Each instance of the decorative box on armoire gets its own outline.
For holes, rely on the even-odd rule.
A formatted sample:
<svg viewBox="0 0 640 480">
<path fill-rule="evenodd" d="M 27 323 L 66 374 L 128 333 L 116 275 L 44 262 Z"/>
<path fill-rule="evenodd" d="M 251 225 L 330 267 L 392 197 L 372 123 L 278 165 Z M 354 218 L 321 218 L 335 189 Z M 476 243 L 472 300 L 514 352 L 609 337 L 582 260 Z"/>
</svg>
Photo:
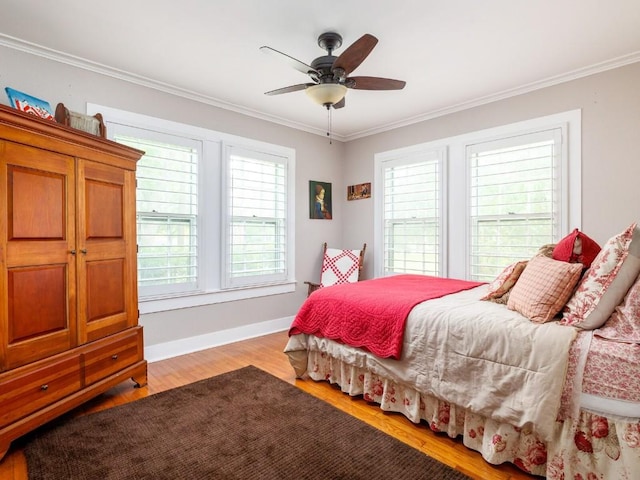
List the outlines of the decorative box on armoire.
<svg viewBox="0 0 640 480">
<path fill-rule="evenodd" d="M 142 328 L 138 323 L 136 245 L 135 180 L 136 162 L 144 152 L 0 105 L 0 459 L 4 456 L 13 440 L 129 378 L 139 387 L 147 384 L 147 364 L 144 359 Z"/>
</svg>

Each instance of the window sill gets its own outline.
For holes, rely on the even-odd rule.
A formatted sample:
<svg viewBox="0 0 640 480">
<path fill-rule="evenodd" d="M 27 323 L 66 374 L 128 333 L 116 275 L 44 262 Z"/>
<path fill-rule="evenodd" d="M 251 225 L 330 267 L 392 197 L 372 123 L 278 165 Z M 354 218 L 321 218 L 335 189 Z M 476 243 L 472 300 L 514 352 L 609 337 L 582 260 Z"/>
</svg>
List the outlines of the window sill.
<svg viewBox="0 0 640 480">
<path fill-rule="evenodd" d="M 273 285 L 220 291 L 191 293 L 179 295 L 139 299 L 139 310 L 140 314 L 146 314 L 200 306 L 233 301 L 244 300 L 248 299 L 295 292 L 296 282 L 290 282 L 283 284 Z"/>
</svg>

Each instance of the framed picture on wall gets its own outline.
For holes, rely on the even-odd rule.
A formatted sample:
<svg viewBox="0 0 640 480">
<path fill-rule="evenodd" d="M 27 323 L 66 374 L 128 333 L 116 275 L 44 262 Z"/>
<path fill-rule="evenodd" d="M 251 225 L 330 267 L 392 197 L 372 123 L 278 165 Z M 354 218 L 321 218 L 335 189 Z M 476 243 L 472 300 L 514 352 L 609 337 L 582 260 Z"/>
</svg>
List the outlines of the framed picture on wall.
<svg viewBox="0 0 640 480">
<path fill-rule="evenodd" d="M 347 200 L 355 200 L 369 198 L 371 197 L 371 182 L 354 185 L 347 186 Z"/>
<path fill-rule="evenodd" d="M 310 219 L 317 219 L 332 220 L 332 202 L 331 183 L 316 181 L 309 181 L 309 205 Z"/>
</svg>

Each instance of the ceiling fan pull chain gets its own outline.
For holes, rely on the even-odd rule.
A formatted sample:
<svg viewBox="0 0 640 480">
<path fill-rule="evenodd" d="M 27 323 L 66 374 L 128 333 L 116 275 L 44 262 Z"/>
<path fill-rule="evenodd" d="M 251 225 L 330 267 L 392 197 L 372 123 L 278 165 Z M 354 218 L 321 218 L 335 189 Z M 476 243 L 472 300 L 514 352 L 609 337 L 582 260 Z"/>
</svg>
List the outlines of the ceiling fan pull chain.
<svg viewBox="0 0 640 480">
<path fill-rule="evenodd" d="M 332 129 L 332 120 L 331 105 L 327 105 L 328 117 L 328 128 L 327 135 L 329 139 L 329 143 L 332 144 L 332 139 L 331 135 Z"/>
</svg>

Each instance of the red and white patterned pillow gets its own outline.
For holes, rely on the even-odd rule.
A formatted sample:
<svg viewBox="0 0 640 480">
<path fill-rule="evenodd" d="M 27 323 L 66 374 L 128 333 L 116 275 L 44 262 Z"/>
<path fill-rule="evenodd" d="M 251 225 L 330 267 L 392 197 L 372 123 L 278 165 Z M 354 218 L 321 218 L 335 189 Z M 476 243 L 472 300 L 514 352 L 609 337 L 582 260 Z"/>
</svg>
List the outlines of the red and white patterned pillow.
<svg viewBox="0 0 640 480">
<path fill-rule="evenodd" d="M 632 343 L 640 344 L 640 279 L 636 281 L 629 290 L 622 303 L 616 307 L 611 316 L 601 328 L 595 330 L 594 334 L 600 337 L 617 342 Z"/>
<path fill-rule="evenodd" d="M 346 250 L 327 248 L 323 260 L 320 283 L 321 287 L 325 287 L 339 284 L 350 283 L 354 283 L 358 281 L 359 273 L 359 264 L 360 250 Z"/>
<path fill-rule="evenodd" d="M 489 284 L 487 293 L 481 299 L 495 302 L 496 303 L 506 304 L 508 299 L 508 294 L 515 284 L 528 263 L 527 261 L 519 261 L 508 266 Z"/>
<path fill-rule="evenodd" d="M 623 299 L 625 295 L 640 273 L 640 231 L 634 222 L 630 227 L 608 240 L 579 284 L 574 294 L 569 300 L 563 311 L 562 324 L 574 326 L 585 329 L 595 329 L 603 325 Z"/>
<path fill-rule="evenodd" d="M 517 311 L 534 322 L 543 323 L 551 320 L 559 313 L 571 295 L 580 277 L 582 270 L 582 264 L 557 261 L 544 256 L 536 256 L 531 259 L 515 285 L 511 290 L 507 305 L 509 309 Z"/>
</svg>

